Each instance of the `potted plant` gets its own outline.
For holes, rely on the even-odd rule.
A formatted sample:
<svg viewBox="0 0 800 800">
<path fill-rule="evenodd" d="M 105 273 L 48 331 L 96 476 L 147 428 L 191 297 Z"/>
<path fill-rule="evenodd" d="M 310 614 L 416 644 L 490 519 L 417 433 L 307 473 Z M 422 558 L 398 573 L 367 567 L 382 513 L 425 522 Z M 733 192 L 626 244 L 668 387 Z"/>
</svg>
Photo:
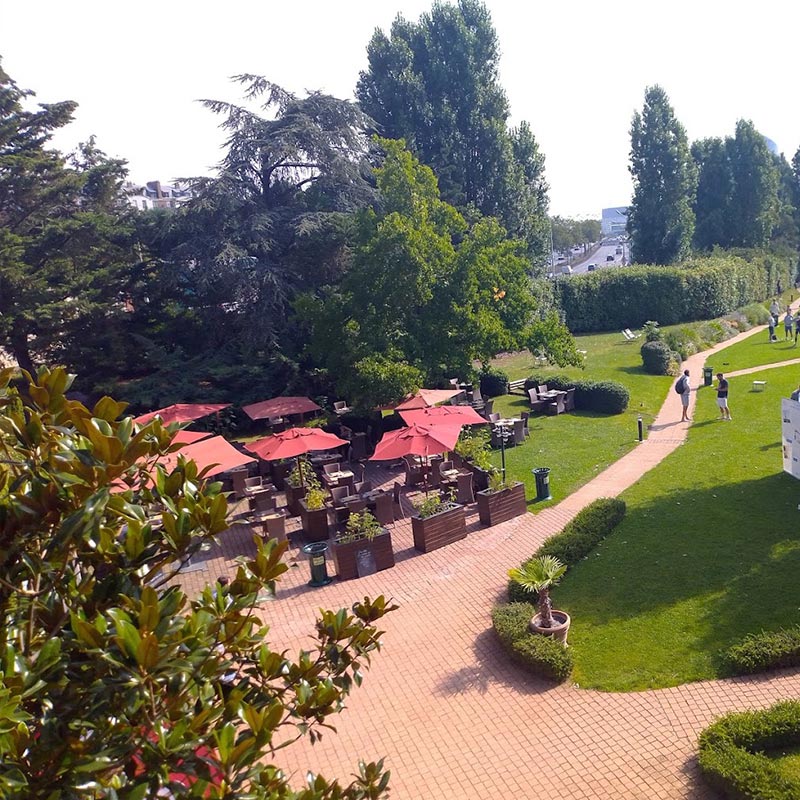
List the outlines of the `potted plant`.
<svg viewBox="0 0 800 800">
<path fill-rule="evenodd" d="M 526 502 L 524 484 L 518 481 L 511 483 L 507 483 L 500 472 L 494 470 L 489 477 L 489 488 L 476 492 L 480 523 L 490 526 L 509 520 L 526 512 Z"/>
<path fill-rule="evenodd" d="M 529 623 L 529 628 L 533 633 L 550 636 L 567 647 L 567 638 L 571 620 L 569 615 L 564 611 L 553 609 L 549 591 L 551 587 L 558 584 L 568 568 L 555 556 L 540 556 L 525 563 L 522 567 L 509 570 L 509 577 L 521 586 L 525 591 L 537 594 L 537 612 Z"/>
<path fill-rule="evenodd" d="M 297 501 L 300 507 L 302 526 L 305 537 L 308 541 L 324 541 L 329 538 L 328 511 L 326 504 L 327 494 L 325 490 L 318 486 L 308 488 L 305 496 Z"/>
<path fill-rule="evenodd" d="M 350 515 L 344 531 L 335 535 L 333 541 L 333 557 L 339 578 L 343 580 L 360 577 L 373 571 L 378 571 L 389 568 L 395 564 L 390 530 L 382 527 L 370 511 L 366 510 L 362 513 L 354 513 Z"/>
<path fill-rule="evenodd" d="M 307 458 L 298 458 L 294 466 L 286 478 L 285 482 L 286 502 L 289 514 L 293 516 L 301 514 L 300 499 L 304 497 L 309 489 L 322 487 Z"/>
<path fill-rule="evenodd" d="M 466 530 L 465 511 L 464 507 L 450 500 L 442 501 L 438 495 L 430 495 L 416 505 L 416 513 L 411 517 L 415 550 L 426 553 L 466 537 Z"/>
<path fill-rule="evenodd" d="M 483 429 L 479 431 L 471 432 L 466 431 L 462 433 L 455 447 L 455 452 L 458 456 L 454 463 L 458 462 L 472 471 L 475 487 L 478 491 L 487 489 L 489 476 L 493 468 L 491 460 L 489 445 L 489 435 L 487 430 Z"/>
</svg>

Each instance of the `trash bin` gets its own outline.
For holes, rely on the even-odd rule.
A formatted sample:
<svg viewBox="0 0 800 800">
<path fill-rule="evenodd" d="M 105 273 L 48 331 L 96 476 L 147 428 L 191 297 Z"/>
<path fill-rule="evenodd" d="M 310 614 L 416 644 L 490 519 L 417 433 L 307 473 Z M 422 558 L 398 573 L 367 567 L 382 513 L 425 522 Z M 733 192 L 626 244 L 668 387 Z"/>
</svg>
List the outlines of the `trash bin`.
<svg viewBox="0 0 800 800">
<path fill-rule="evenodd" d="M 327 575 L 326 555 L 328 548 L 328 542 L 313 542 L 302 547 L 302 551 L 309 556 L 311 579 L 308 584 L 310 587 L 319 587 L 329 584 L 333 580 Z"/>
<path fill-rule="evenodd" d="M 704 386 L 708 387 L 712 386 L 713 380 L 713 368 L 708 366 L 703 368 L 703 372 Z"/>
<path fill-rule="evenodd" d="M 536 502 L 552 499 L 550 492 L 549 478 L 550 468 L 534 468 L 532 471 L 535 477 L 536 487 Z"/>
</svg>

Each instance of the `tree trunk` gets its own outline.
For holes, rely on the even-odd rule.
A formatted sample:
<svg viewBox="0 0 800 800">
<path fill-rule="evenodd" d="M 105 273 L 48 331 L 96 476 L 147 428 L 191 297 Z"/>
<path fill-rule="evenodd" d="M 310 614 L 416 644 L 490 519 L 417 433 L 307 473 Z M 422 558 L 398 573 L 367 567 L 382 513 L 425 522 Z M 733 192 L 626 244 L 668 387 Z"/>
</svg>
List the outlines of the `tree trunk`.
<svg viewBox="0 0 800 800">
<path fill-rule="evenodd" d="M 28 339 L 27 334 L 24 330 L 15 329 L 11 334 L 10 339 L 11 351 L 20 368 L 27 371 L 33 376 L 35 376 L 35 369 L 28 345 Z"/>
<path fill-rule="evenodd" d="M 552 611 L 552 603 L 549 594 L 549 590 L 544 588 L 539 591 L 538 603 L 539 623 L 541 627 L 549 628 L 553 626 L 554 622 L 551 611 Z"/>
</svg>

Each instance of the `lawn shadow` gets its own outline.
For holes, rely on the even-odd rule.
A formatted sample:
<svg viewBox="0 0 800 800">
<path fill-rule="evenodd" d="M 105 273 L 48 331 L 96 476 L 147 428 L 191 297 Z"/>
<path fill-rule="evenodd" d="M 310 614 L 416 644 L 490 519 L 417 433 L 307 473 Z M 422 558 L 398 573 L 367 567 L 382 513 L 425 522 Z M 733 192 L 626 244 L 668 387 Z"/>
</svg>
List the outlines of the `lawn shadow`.
<svg viewBox="0 0 800 800">
<path fill-rule="evenodd" d="M 453 671 L 443 677 L 434 689 L 435 694 L 450 696 L 468 693 L 486 694 L 490 685 L 498 683 L 504 685 L 520 695 L 540 695 L 557 688 L 553 683 L 534 676 L 515 664 L 503 649 L 493 629 L 489 627 L 476 637 L 473 644 L 474 663 Z"/>
</svg>

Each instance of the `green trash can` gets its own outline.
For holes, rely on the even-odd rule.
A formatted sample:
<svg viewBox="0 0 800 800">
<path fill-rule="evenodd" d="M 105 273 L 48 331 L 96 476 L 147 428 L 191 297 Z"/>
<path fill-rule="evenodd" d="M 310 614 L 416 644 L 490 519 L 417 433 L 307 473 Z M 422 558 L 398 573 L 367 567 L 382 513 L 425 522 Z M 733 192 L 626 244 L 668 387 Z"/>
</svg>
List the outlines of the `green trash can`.
<svg viewBox="0 0 800 800">
<path fill-rule="evenodd" d="M 536 501 L 538 502 L 552 499 L 550 492 L 549 476 L 550 468 L 541 467 L 543 468 L 534 468 L 532 471 L 535 478 L 536 486 Z"/>
<path fill-rule="evenodd" d="M 311 578 L 308 585 L 312 587 L 319 587 L 324 586 L 332 582 L 332 578 L 329 577 L 327 573 L 326 554 L 328 550 L 328 542 L 313 542 L 302 547 L 302 552 L 308 555 L 309 559 Z"/>
<path fill-rule="evenodd" d="M 712 386 L 713 380 L 713 368 L 709 366 L 703 367 L 703 372 L 704 386 L 708 387 Z"/>
</svg>

